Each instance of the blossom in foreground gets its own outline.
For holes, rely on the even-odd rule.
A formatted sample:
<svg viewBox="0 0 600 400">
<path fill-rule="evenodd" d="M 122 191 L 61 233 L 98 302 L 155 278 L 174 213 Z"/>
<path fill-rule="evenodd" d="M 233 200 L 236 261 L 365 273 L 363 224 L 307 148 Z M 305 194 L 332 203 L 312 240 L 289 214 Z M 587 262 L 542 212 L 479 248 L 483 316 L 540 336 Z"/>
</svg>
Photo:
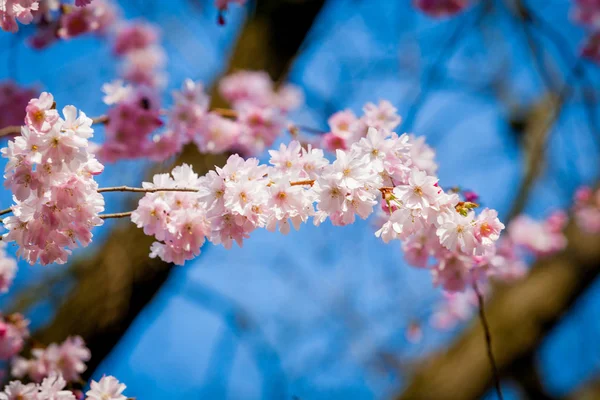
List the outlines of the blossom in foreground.
<svg viewBox="0 0 600 400">
<path fill-rule="evenodd" d="M 25 384 L 20 381 L 12 381 L 8 383 L 0 394 L 0 400 L 79 400 L 83 398 L 83 394 L 78 390 L 73 390 L 67 389 L 68 383 L 61 374 L 52 373 L 39 384 L 33 383 L 29 383 Z M 121 394 L 126 387 L 111 376 L 105 376 L 98 382 L 92 381 L 91 388 L 87 393 L 86 399 L 93 400 L 126 400 L 125 396 Z"/>
<path fill-rule="evenodd" d="M 65 264 L 72 248 L 87 246 L 92 240 L 91 228 L 103 224 L 98 215 L 104 208 L 104 199 L 97 191 L 98 187 L 92 176 L 102 173 L 103 167 L 88 150 L 88 139 L 93 135 L 92 122 L 83 112 L 79 112 L 71 105 L 63 109 L 64 120 L 53 107 L 53 97 L 43 92 L 39 99 L 32 99 L 27 108 L 26 124 L 21 128 L 21 135 L 8 142 L 8 146 L 1 150 L 2 156 L 8 159 L 4 174 L 5 184 L 14 194 L 13 215 L 5 218 L 3 222 L 8 231 L 3 237 L 3 241 L 16 242 L 19 247 L 16 254 L 32 264 L 38 261 L 44 265 L 55 262 Z"/>
<path fill-rule="evenodd" d="M 9 256 L 6 252 L 6 243 L 0 241 L 0 293 L 6 293 L 11 285 L 15 276 L 17 268 L 17 264 L 15 259 Z"/>
<path fill-rule="evenodd" d="M 121 383 L 113 376 L 103 376 L 98 382 L 92 381 L 90 385 L 90 390 L 86 392 L 86 400 L 126 400 L 126 396 L 121 393 L 126 389 L 126 385 Z"/>
<path fill-rule="evenodd" d="M 329 219 L 332 224 L 341 226 L 354 223 L 357 217 L 367 219 L 380 202 L 384 202 L 389 213 L 376 234 L 386 241 L 397 239 L 410 243 L 411 260 L 420 267 L 430 269 L 435 283 L 451 291 L 460 291 L 487 276 L 495 253 L 495 243 L 504 227 L 493 210 L 484 209 L 478 216 L 472 209 L 477 205 L 461 202 L 457 194 L 447 193 L 439 187 L 437 178 L 418 167 L 411 154 L 422 155 L 428 152 L 410 152 L 415 139 L 405 134 L 400 136 L 384 128 L 369 128 L 367 135 L 351 145 L 347 151 L 337 150 L 335 160 L 330 163 L 319 149 L 305 148 L 295 141 L 270 151 L 270 165 L 264 165 L 254 158 L 244 159 L 238 155 L 231 155 L 224 166 L 199 177 L 186 165 L 175 168 L 171 174 L 157 174 L 151 183 L 143 184 L 149 188 L 165 188 L 165 191 L 145 194 L 132 216 L 132 222 L 157 239 L 151 248 L 151 256 L 179 264 L 196 256 L 206 240 L 230 248 L 234 242 L 241 246 L 254 230 L 261 228 L 288 233 L 292 225 L 296 229 L 312 218 L 316 226 Z M 169 188 L 190 189 L 185 192 L 168 190 Z"/>
</svg>

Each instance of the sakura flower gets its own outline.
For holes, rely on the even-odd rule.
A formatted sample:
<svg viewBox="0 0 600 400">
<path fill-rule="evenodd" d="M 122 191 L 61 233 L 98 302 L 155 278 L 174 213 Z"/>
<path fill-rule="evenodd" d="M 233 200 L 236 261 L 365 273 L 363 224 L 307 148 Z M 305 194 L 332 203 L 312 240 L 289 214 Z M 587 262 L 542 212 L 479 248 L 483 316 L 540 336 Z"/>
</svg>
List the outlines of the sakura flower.
<svg viewBox="0 0 600 400">
<path fill-rule="evenodd" d="M 406 207 L 413 208 L 419 208 L 424 210 L 432 206 L 435 206 L 439 198 L 440 190 L 436 185 L 438 180 L 434 176 L 429 176 L 426 172 L 413 168 L 410 173 L 407 185 L 397 186 L 394 190 L 394 194 Z"/>
<path fill-rule="evenodd" d="M 121 393 L 126 389 L 126 385 L 121 383 L 113 376 L 104 376 L 97 382 L 93 380 L 90 385 L 90 390 L 86 392 L 86 400 L 126 400 L 126 396 Z"/>
<path fill-rule="evenodd" d="M 76 398 L 72 392 L 68 390 L 63 390 L 66 386 L 66 382 L 62 376 L 58 374 L 52 374 L 43 380 L 39 388 L 39 393 L 38 397 L 45 400 L 76 400 Z"/>
<path fill-rule="evenodd" d="M 0 360 L 6 360 L 12 358 L 22 350 L 24 345 L 24 341 L 29 335 L 28 327 L 29 321 L 23 318 L 22 314 L 11 314 L 4 317 L 0 317 Z"/>
<path fill-rule="evenodd" d="M 30 100 L 26 108 L 26 122 L 28 127 L 39 133 L 46 133 L 55 125 L 59 118 L 57 111 L 53 109 L 54 101 L 53 96 L 47 92 L 43 92 L 39 98 Z"/>
<path fill-rule="evenodd" d="M 469 213 L 466 217 L 456 212 L 442 217 L 442 221 L 436 232 L 437 236 L 440 238 L 440 242 L 447 250 L 454 251 L 458 248 L 466 254 L 472 255 L 476 248 L 477 242 L 474 224 L 473 215 Z M 485 228 L 487 234 L 487 228 Z"/>
<path fill-rule="evenodd" d="M 17 20 L 24 24 L 28 24 L 32 22 L 33 18 L 32 12 L 36 11 L 39 6 L 38 0 L 4 0 L 0 2 L 0 28 L 5 31 L 13 32 L 17 32 L 18 30 Z"/>
<path fill-rule="evenodd" d="M 108 105 L 116 104 L 124 100 L 131 95 L 132 87 L 128 85 L 124 85 L 123 80 L 116 80 L 110 83 L 106 83 L 102 86 L 102 90 L 105 95 L 103 98 L 104 103 Z"/>
<path fill-rule="evenodd" d="M 157 42 L 158 38 L 158 33 L 153 25 L 141 22 L 136 22 L 123 26 L 118 29 L 114 44 L 114 52 L 120 56 L 133 50 L 143 49 Z"/>
<path fill-rule="evenodd" d="M 6 293 L 11 285 L 15 276 L 17 268 L 16 260 L 6 254 L 6 243 L 2 242 L 0 244 L 0 293 Z"/>
<path fill-rule="evenodd" d="M 11 381 L 5 386 L 4 390 L 0 395 L 0 400 L 37 400 L 38 389 L 34 383 L 24 384 L 19 381 Z"/>
<path fill-rule="evenodd" d="M 368 127 L 390 131 L 394 130 L 400 123 L 401 119 L 397 113 L 397 109 L 389 102 L 385 100 L 381 100 L 378 105 L 371 103 L 367 103 L 364 107 L 364 121 Z"/>
<path fill-rule="evenodd" d="M 469 0 L 413 0 L 414 6 L 429 16 L 436 18 L 451 16 L 458 13 L 464 9 L 469 5 Z"/>
</svg>

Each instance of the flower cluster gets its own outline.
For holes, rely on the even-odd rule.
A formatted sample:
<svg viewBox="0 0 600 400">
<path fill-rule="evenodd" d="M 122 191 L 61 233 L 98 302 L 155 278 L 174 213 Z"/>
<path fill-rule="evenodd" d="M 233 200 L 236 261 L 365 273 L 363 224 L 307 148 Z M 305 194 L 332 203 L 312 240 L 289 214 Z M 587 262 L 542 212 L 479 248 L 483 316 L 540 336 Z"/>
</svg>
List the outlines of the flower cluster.
<svg viewBox="0 0 600 400">
<path fill-rule="evenodd" d="M 270 166 L 262 165 L 254 158 L 245 160 L 237 155 L 231 156 L 224 167 L 199 178 L 186 165 L 173 171 L 173 177 L 158 174 L 146 187 L 187 188 L 198 190 L 184 193 L 151 193 L 144 196 L 131 220 L 159 241 L 153 243 L 151 256 L 179 264 L 199 253 L 205 238 L 229 249 L 234 241 L 240 245 L 257 228 L 277 229 L 287 234 L 291 223 L 296 229 L 311 217 L 316 225 L 328 219 L 335 225 L 351 225 L 358 216 L 365 219 L 372 213 L 381 196 L 382 207 L 387 213 L 383 225 L 376 234 L 386 242 L 395 239 L 403 240 L 407 259 L 415 266 L 431 268 L 436 283 L 451 291 L 460 291 L 473 282 L 486 276 L 493 268 L 492 260 L 496 253 L 495 243 L 504 227 L 494 210 L 484 209 L 477 217 L 473 211 L 475 204 L 461 201 L 458 195 L 444 192 L 437 184 L 437 178 L 418 166 L 423 164 L 434 170 L 429 162 L 421 162 L 420 157 L 430 158 L 431 150 L 407 134 L 399 136 L 384 128 L 370 127 L 366 136 L 351 145 L 348 151 L 336 149 L 336 158 L 331 164 L 319 149 L 304 148 L 296 141 L 271 152 Z M 431 256 L 438 260 L 429 266 Z M 415 142 L 419 151 L 414 151 Z"/>
<path fill-rule="evenodd" d="M 600 1 L 596 0 L 575 0 L 571 13 L 572 19 L 577 23 L 583 26 L 588 30 L 589 34 L 585 41 L 581 50 L 582 56 L 587 58 L 596 62 L 600 62 Z"/>
<path fill-rule="evenodd" d="M 77 1 L 75 6 L 63 3 L 53 0 L 40 0 L 38 9 L 34 14 L 34 22 L 36 26 L 36 31 L 28 40 L 32 47 L 39 49 L 45 48 L 60 39 L 69 39 L 90 33 L 101 35 L 106 34 L 115 23 L 117 19 L 117 10 L 110 0 L 98 0 L 93 3 L 83 7 L 84 3 L 90 3 L 90 0 Z"/>
<path fill-rule="evenodd" d="M 413 0 L 413 5 L 427 15 L 434 18 L 440 18 L 454 15 L 465 9 L 469 4 L 471 0 Z"/>
<path fill-rule="evenodd" d="M 184 145 L 194 142 L 202 153 L 221 153 L 233 150 L 246 155 L 259 154 L 271 145 L 287 126 L 286 117 L 288 112 L 302 102 L 302 94 L 293 85 L 286 85 L 276 90 L 272 81 L 266 73 L 246 71 L 240 71 L 224 78 L 219 85 L 222 96 L 232 104 L 232 110 L 208 110 L 210 100 L 201 83 L 186 80 L 180 90 L 173 93 L 174 105 L 167 111 L 168 119 L 166 128 L 162 133 L 150 134 L 162 125 L 158 100 L 154 92 L 143 86 L 135 88 L 118 82 L 104 86 L 106 103 L 115 104 L 109 111 L 106 132 L 107 139 L 98 154 L 102 160 L 115 161 L 119 159 L 147 157 L 160 162 L 181 151 Z"/>
<path fill-rule="evenodd" d="M 87 368 L 85 363 L 90 360 L 91 354 L 81 337 L 76 336 L 67 338 L 62 344 L 51 343 L 47 348 L 35 348 L 31 351 L 32 359 L 26 359 L 20 356 L 13 359 L 11 371 L 12 375 L 18 378 L 22 378 L 26 377 L 35 382 L 40 382 L 45 378 L 53 374 L 60 374 L 67 382 L 74 382 L 80 380 L 80 374 L 84 372 Z"/>
<path fill-rule="evenodd" d="M 6 252 L 6 243 L 0 241 L 0 293 L 6 293 L 11 285 L 15 276 L 17 268 L 17 264 L 15 259 L 9 256 Z"/>
<path fill-rule="evenodd" d="M 38 9 L 39 5 L 37 0 L 4 0 L 0 2 L 0 29 L 7 31 L 14 32 L 18 31 L 17 20 L 24 24 L 30 24 L 33 20 L 33 13 Z"/>
<path fill-rule="evenodd" d="M 134 88 L 130 86 L 123 86 L 118 82 L 112 85 L 105 85 L 106 96 L 105 101 L 116 104 L 107 112 L 108 120 L 105 126 L 105 141 L 96 153 L 102 161 L 112 162 L 126 158 L 150 157 L 155 158 L 167 158 L 158 153 L 164 146 L 157 146 L 154 140 L 150 137 L 151 133 L 163 125 L 160 115 L 160 104 L 159 99 L 155 91 L 145 86 L 141 86 Z"/>
<path fill-rule="evenodd" d="M 382 100 L 377 106 L 373 103 L 367 103 L 363 108 L 363 115 L 359 118 L 350 110 L 345 110 L 337 112 L 328 119 L 328 124 L 331 131 L 322 136 L 322 147 L 329 151 L 344 150 L 348 150 L 351 145 L 366 135 L 369 127 L 392 131 L 401 123 L 401 118 L 397 113 L 397 109 L 391 105 L 388 101 Z"/>
<path fill-rule="evenodd" d="M 15 204 L 11 207 L 14 215 L 2 220 L 8 231 L 2 238 L 7 242 L 16 242 L 19 247 L 17 254 L 32 264 L 39 260 L 44 265 L 54 262 L 65 263 L 72 248 L 88 245 L 92 240 L 91 228 L 103 224 L 98 215 L 104 208 L 104 199 L 97 191 L 98 186 L 92 177 L 102 172 L 103 167 L 88 150 L 88 139 L 93 135 L 92 122 L 83 112 L 78 113 L 74 106 L 68 106 L 63 109 L 64 120 L 55 109 L 52 95 L 44 92 L 38 99 L 32 99 L 26 109 L 25 125 L 21 128 L 21 135 L 8 142 L 8 147 L 1 149 L 2 156 L 8 159 L 5 170 L 5 185 L 12 191 Z"/>
<path fill-rule="evenodd" d="M 83 398 L 83 394 L 80 390 L 70 389 L 67 381 L 59 374 L 52 374 L 38 384 L 34 383 L 25 384 L 20 381 L 11 381 L 5 387 L 3 392 L 0 392 L 0 400 L 78 400 Z M 86 392 L 85 400 L 125 400 L 128 398 L 122 394 L 126 387 L 115 378 L 111 376 L 104 376 L 97 382 L 92 380 L 90 390 Z"/>
<path fill-rule="evenodd" d="M 574 213 L 578 226 L 588 233 L 595 234 L 600 233 L 600 190 L 594 190 L 589 187 L 583 187 L 578 189 L 575 195 Z"/>
<path fill-rule="evenodd" d="M 34 88 L 21 87 L 12 81 L 7 81 L 0 83 L 0 129 L 8 126 L 21 125 L 25 117 L 25 109 L 30 99 L 39 94 Z"/>
<path fill-rule="evenodd" d="M 2 317 L 0 315 L 0 360 L 9 360 L 18 354 L 23 348 L 25 340 L 29 335 L 28 324 L 29 326 L 29 321 L 23 318 L 22 314 L 15 313 Z"/>
<path fill-rule="evenodd" d="M 559 211 L 552 214 L 544 221 L 537 221 L 525 215 L 521 215 L 515 218 L 511 223 L 508 229 L 508 239 L 514 245 L 523 248 L 535 256 L 543 256 L 551 254 L 563 249 L 566 245 L 566 238 L 562 232 L 567 222 L 567 217 L 564 212 Z"/>
<path fill-rule="evenodd" d="M 122 66 L 121 76 L 126 80 L 136 85 L 143 85 L 151 87 L 157 87 L 163 85 L 165 78 L 162 72 L 166 58 L 163 48 L 159 45 L 159 34 L 156 26 L 146 22 L 134 22 L 130 23 L 123 23 L 117 28 L 113 46 L 114 53 L 119 57 L 123 58 L 124 62 Z"/>
</svg>

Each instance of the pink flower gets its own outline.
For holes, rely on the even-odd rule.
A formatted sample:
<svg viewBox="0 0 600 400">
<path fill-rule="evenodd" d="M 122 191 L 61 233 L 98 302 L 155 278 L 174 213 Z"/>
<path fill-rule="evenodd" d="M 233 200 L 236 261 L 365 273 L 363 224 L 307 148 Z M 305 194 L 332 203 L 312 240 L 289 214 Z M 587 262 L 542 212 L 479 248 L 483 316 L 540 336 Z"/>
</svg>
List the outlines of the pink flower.
<svg viewBox="0 0 600 400">
<path fill-rule="evenodd" d="M 0 28 L 5 31 L 16 32 L 18 31 L 18 26 L 16 22 L 17 20 L 24 24 L 28 24 L 32 22 L 33 18 L 32 12 L 38 9 L 39 5 L 37 0 L 4 0 L 0 2 Z"/>
<path fill-rule="evenodd" d="M 126 389 L 126 385 L 121 383 L 113 376 L 103 376 L 98 382 L 92 381 L 90 385 L 90 390 L 86 392 L 86 400 L 126 400 L 126 396 L 121 393 Z"/>
<path fill-rule="evenodd" d="M 61 375 L 57 374 L 52 374 L 43 380 L 39 387 L 39 393 L 38 397 L 42 399 L 49 400 L 76 400 L 76 398 L 72 392 L 68 390 L 64 390 L 67 382 L 65 380 Z"/>
<path fill-rule="evenodd" d="M 476 295 L 472 289 L 469 289 L 463 292 L 444 292 L 444 299 L 440 304 L 431 319 L 431 322 L 434 327 L 445 330 L 451 329 L 456 326 L 457 323 L 468 320 L 475 312 L 478 303 Z"/>
<path fill-rule="evenodd" d="M 88 138 L 92 135 L 91 120 L 71 107 L 65 107 L 64 112 L 66 120 L 62 120 L 51 106 L 52 96 L 46 93 L 30 102 L 28 108 L 27 126 L 22 128 L 22 135 L 9 142 L 7 148 L 2 149 L 2 156 L 9 159 L 5 171 L 6 184 L 15 194 L 16 204 L 12 206 L 13 216 L 5 218 L 4 223 L 9 232 L 4 235 L 3 241 L 16 241 L 19 246 L 17 254 L 32 264 L 39 260 L 42 264 L 66 262 L 72 248 L 77 247 L 77 242 L 85 248 L 91 241 L 91 227 L 103 224 L 98 215 L 104 208 L 103 198 L 97 191 L 97 185 L 92 176 L 102 171 L 102 167 L 88 151 Z"/>
<path fill-rule="evenodd" d="M 508 233 L 512 242 L 527 249 L 536 255 L 547 255 L 563 249 L 566 245 L 566 239 L 561 231 L 556 232 L 553 224 L 548 225 L 547 223 L 535 221 L 529 217 L 522 215 L 514 219 L 508 227 Z"/>
<path fill-rule="evenodd" d="M 371 103 L 366 104 L 363 109 L 365 114 L 363 119 L 368 127 L 390 131 L 394 130 L 401 122 L 401 118 L 397 113 L 397 109 L 389 102 L 385 100 L 381 100 L 378 105 Z"/>
<path fill-rule="evenodd" d="M 460 12 L 469 5 L 469 0 L 413 0 L 413 5 L 424 13 L 431 17 L 438 18 L 446 17 L 454 15 Z"/>
<path fill-rule="evenodd" d="M 6 293 L 11 285 L 15 276 L 17 268 L 17 264 L 15 260 L 7 255 L 6 250 L 6 245 L 3 241 L 0 245 L 0 293 Z"/>
<path fill-rule="evenodd" d="M 153 25 L 141 22 L 136 22 L 125 25 L 119 28 L 114 43 L 114 52 L 118 55 L 123 55 L 133 50 L 143 49 L 150 46 L 158 41 L 158 33 Z"/>
<path fill-rule="evenodd" d="M 59 118 L 58 112 L 52 108 L 54 104 L 54 100 L 52 95 L 44 91 L 40 96 L 41 97 L 30 100 L 26 108 L 26 119 L 25 121 L 28 127 L 34 130 L 38 133 L 46 133 L 55 125 Z"/>
<path fill-rule="evenodd" d="M 89 361 L 91 355 L 89 350 L 80 337 L 76 336 L 67 338 L 61 345 L 54 343 L 45 348 L 36 348 L 32 350 L 32 359 L 17 358 L 13 363 L 12 368 L 12 374 L 17 377 L 21 378 L 26 376 L 35 382 L 39 382 L 48 377 L 53 375 L 58 374 L 63 378 L 70 382 L 75 382 L 80 379 L 80 374 L 84 372 L 87 368 L 85 362 Z"/>
<path fill-rule="evenodd" d="M 432 206 L 435 206 L 439 198 L 440 193 L 440 189 L 436 186 L 438 179 L 432 176 L 428 176 L 426 172 L 413 168 L 410 174 L 407 185 L 397 186 L 394 190 L 394 194 L 406 207 L 413 208 L 418 208 L 425 210 Z"/>
<path fill-rule="evenodd" d="M 11 381 L 5 386 L 4 390 L 0 395 L 0 400 L 37 400 L 38 388 L 34 383 L 30 383 L 25 385 L 19 381 Z"/>
<path fill-rule="evenodd" d="M 328 120 L 328 123 L 330 127 L 332 133 L 339 137 L 344 139 L 348 139 L 355 138 L 356 134 L 353 130 L 356 128 L 358 119 L 352 111 L 348 110 L 345 110 L 334 113 Z"/>
<path fill-rule="evenodd" d="M 4 317 L 0 317 L 0 360 L 7 360 L 15 356 L 23 349 L 24 343 L 24 339 L 29 336 L 29 332 L 28 328 L 29 321 L 23 318 L 24 317 L 20 314 L 15 313 Z"/>
</svg>

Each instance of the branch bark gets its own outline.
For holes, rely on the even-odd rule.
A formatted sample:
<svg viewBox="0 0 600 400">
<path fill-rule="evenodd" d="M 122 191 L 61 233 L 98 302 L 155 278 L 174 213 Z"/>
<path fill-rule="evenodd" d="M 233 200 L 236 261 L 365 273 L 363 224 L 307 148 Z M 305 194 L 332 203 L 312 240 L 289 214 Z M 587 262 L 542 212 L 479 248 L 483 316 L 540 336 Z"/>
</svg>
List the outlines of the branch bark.
<svg viewBox="0 0 600 400">
<path fill-rule="evenodd" d="M 138 314 L 153 297 L 168 277 L 172 265 L 148 257 L 150 245 L 153 239 L 134 226 L 130 224 L 118 226 L 95 253 L 73 262 L 70 268 L 71 274 L 67 278 L 74 278 L 74 284 L 71 290 L 66 294 L 53 319 L 47 326 L 34 334 L 34 340 L 41 343 L 60 342 L 70 335 L 82 335 L 93 354 L 84 378 L 88 378 L 100 362 L 113 348 Z M 283 1 L 272 0 L 258 2 L 254 13 L 244 25 L 230 59 L 229 70 L 240 69 L 266 69 L 274 80 L 284 79 L 287 67 L 292 61 L 325 0 Z M 225 161 L 225 156 L 200 155 L 195 146 L 187 146 L 175 163 L 191 163 L 196 171 L 201 174 Z M 215 94 L 212 107 L 221 107 L 225 103 Z M 18 304 L 32 304 L 30 300 Z"/>
</svg>

